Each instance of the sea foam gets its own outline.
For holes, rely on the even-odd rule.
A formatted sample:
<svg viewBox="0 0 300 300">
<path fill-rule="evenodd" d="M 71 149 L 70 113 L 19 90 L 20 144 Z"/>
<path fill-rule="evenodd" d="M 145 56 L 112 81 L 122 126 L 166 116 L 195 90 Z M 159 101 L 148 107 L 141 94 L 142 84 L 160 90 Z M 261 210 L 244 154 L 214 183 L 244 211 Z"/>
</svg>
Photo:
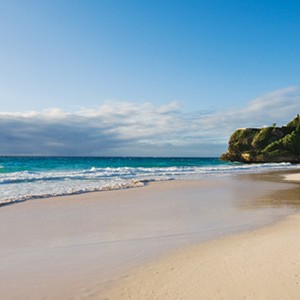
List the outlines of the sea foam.
<svg viewBox="0 0 300 300">
<path fill-rule="evenodd" d="M 0 163 L 5 171 L 0 174 L 0 204 L 16 202 L 39 198 L 108 190 L 113 190 L 137 187 L 143 186 L 145 181 L 154 181 L 180 179 L 196 179 L 205 178 L 211 176 L 225 176 L 235 174 L 259 172 L 263 171 L 296 168 L 297 166 L 286 163 L 251 164 L 229 163 L 222 162 L 217 159 L 194 159 L 154 158 L 148 159 L 120 158 L 116 159 L 110 158 L 100 160 L 100 158 L 77 158 L 75 161 L 74 158 L 31 158 L 31 160 L 18 158 L 15 159 L 11 158 Z"/>
</svg>

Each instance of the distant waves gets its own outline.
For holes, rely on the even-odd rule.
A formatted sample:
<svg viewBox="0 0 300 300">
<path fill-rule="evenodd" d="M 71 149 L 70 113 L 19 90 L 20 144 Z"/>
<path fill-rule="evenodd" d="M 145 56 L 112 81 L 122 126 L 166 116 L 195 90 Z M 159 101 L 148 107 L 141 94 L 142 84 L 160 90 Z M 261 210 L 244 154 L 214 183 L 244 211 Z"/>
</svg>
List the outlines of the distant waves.
<svg viewBox="0 0 300 300">
<path fill-rule="evenodd" d="M 32 199 L 107 190 L 113 190 L 144 186 L 144 181 L 157 181 L 177 179 L 198 179 L 213 176 L 226 176 L 234 174 L 259 172 L 263 171 L 296 168 L 292 165 L 287 163 L 275 164 L 276 163 L 263 164 L 243 164 L 227 163 L 220 161 L 216 158 L 75 158 L 23 157 L 0 157 L 0 205 Z"/>
</svg>

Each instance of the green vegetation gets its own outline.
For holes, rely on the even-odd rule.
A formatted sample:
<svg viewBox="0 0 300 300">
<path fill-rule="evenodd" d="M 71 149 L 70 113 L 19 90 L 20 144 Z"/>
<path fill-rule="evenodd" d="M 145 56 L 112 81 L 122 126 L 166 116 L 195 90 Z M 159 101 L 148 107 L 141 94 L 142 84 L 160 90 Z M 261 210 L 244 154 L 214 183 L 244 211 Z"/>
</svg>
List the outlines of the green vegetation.
<svg viewBox="0 0 300 300">
<path fill-rule="evenodd" d="M 222 159 L 231 161 L 254 162 L 287 162 L 300 163 L 300 118 L 298 114 L 294 119 L 285 126 L 277 128 L 275 122 L 272 126 L 259 129 L 251 128 L 243 129 L 239 129 L 234 132 L 230 138 L 228 152 L 221 156 Z"/>
<path fill-rule="evenodd" d="M 296 127 L 300 126 L 300 117 L 298 113 L 297 115 L 292 121 L 287 124 L 287 127 Z"/>
<path fill-rule="evenodd" d="M 254 136 L 252 141 L 251 144 L 253 148 L 260 147 L 260 148 L 265 147 L 270 143 L 271 134 L 274 128 L 275 127 L 265 127 L 267 128 L 263 128 L 257 132 Z"/>
<path fill-rule="evenodd" d="M 266 147 L 262 150 L 262 153 L 265 154 L 271 153 L 275 151 L 280 155 L 281 151 L 283 153 L 290 153 L 296 155 L 300 155 L 300 126 L 298 126 L 292 133 L 287 135 L 281 139 L 278 140 L 272 143 Z"/>
</svg>

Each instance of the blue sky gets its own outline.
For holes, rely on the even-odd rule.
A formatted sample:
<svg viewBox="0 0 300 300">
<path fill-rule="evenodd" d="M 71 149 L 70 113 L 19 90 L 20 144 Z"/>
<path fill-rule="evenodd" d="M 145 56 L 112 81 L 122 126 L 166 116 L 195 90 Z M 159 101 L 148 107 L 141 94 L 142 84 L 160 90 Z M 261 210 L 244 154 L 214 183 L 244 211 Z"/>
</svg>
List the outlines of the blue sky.
<svg viewBox="0 0 300 300">
<path fill-rule="evenodd" d="M 0 130 L 1 154 L 78 155 L 217 156 L 226 150 L 228 137 L 236 127 L 261 126 L 276 123 L 281 126 L 300 112 L 300 76 L 300 1 L 213 0 L 183 1 L 130 0 L 90 1 L 45 1 L 0 1 Z M 78 135 L 84 143 L 78 145 Z"/>
</svg>

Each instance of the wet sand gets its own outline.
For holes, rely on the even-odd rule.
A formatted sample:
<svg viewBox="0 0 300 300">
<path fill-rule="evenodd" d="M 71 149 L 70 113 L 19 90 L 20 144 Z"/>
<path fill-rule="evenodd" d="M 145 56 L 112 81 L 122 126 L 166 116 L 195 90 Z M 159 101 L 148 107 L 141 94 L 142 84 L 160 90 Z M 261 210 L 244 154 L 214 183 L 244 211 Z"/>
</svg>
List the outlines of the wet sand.
<svg viewBox="0 0 300 300">
<path fill-rule="evenodd" d="M 0 299 L 130 299 L 193 299 L 184 290 L 197 291 L 195 295 L 199 298 L 199 288 L 188 285 L 190 281 L 198 282 L 197 277 L 207 275 L 184 271 L 185 281 L 174 271 L 175 278 L 160 270 L 155 280 L 149 269 L 167 265 L 170 258 L 175 269 L 189 265 L 185 263 L 186 253 L 190 253 L 188 262 L 197 264 L 208 252 L 223 253 L 220 249 L 232 243 L 232 239 L 242 240 L 243 245 L 250 235 L 262 232 L 254 229 L 271 224 L 298 210 L 297 204 L 289 205 L 269 202 L 268 199 L 275 199 L 274 195 L 293 190 L 297 185 L 244 178 L 223 177 L 212 180 L 192 181 L 174 181 L 154 183 L 145 187 L 119 191 L 92 193 L 73 196 L 33 200 L 0 208 L 0 238 L 1 242 L 0 257 Z M 217 263 L 206 259 L 208 270 L 218 270 Z M 243 231 L 251 232 L 235 237 L 223 238 Z M 210 249 L 204 256 L 202 248 Z M 242 252 L 248 257 L 245 247 Z M 156 261 L 163 256 L 166 260 Z M 169 286 L 168 291 L 160 288 Z M 270 227 L 276 229 L 281 224 Z M 218 239 L 217 242 L 205 242 Z M 227 251 L 236 251 L 233 247 Z M 150 279 L 153 285 L 148 285 Z M 286 231 L 290 227 L 285 225 Z M 231 255 L 234 262 L 235 255 Z"/>
<path fill-rule="evenodd" d="M 96 299 L 160 299 L 213 300 L 224 299 L 232 300 L 249 299 L 296 300 L 300 298 L 300 241 L 299 237 L 300 221 L 300 215 L 295 215 L 283 221 L 269 227 L 205 243 L 196 247 L 190 247 L 186 249 L 165 257 L 160 260 L 137 271 L 132 275 L 120 282 L 118 286 Z"/>
</svg>

